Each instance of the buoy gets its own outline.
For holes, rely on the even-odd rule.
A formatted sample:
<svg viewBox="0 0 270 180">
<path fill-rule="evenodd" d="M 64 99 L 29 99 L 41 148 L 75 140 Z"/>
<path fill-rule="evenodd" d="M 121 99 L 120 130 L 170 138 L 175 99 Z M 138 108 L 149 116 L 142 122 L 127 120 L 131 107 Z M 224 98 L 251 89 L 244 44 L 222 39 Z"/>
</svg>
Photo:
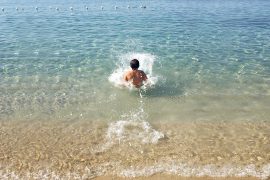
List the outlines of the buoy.
<svg viewBox="0 0 270 180">
<path fill-rule="evenodd" d="M 17 12 L 19 10 L 17 6 L 16 8 Z"/>
<path fill-rule="evenodd" d="M 38 7 L 35 7 L 36 11 L 38 11 Z"/>
<path fill-rule="evenodd" d="M 73 7 L 70 7 L 70 10 L 73 11 Z"/>
<path fill-rule="evenodd" d="M 130 9 L 130 5 L 128 5 L 127 8 Z"/>
<path fill-rule="evenodd" d="M 118 9 L 117 5 L 116 7 L 115 5 L 115 10 Z"/>
<path fill-rule="evenodd" d="M 56 10 L 59 11 L 59 8 L 57 6 Z"/>
<path fill-rule="evenodd" d="M 101 10 L 105 9 L 103 8 L 105 7 L 101 6 Z"/>
<path fill-rule="evenodd" d="M 88 7 L 86 5 L 86 10 L 88 10 Z"/>
<path fill-rule="evenodd" d="M 5 10 L 3 7 L 2 9 L 1 9 L 3 13 Z"/>
</svg>

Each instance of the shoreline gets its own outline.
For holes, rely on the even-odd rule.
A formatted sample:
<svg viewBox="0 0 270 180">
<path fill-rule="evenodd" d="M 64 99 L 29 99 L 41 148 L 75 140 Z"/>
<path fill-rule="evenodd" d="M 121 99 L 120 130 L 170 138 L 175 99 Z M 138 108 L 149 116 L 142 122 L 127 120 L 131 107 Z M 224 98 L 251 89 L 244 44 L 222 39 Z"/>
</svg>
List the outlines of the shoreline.
<svg viewBox="0 0 270 180">
<path fill-rule="evenodd" d="M 147 177 L 136 177 L 128 178 L 124 177 L 108 176 L 102 176 L 94 178 L 92 179 L 99 180 L 259 180 L 259 178 L 253 177 L 186 177 L 174 175 L 164 174 L 157 174 Z"/>
<path fill-rule="evenodd" d="M 162 179 L 194 177 L 201 179 L 200 175 L 211 178 L 226 176 L 239 179 L 239 176 L 251 176 L 255 178 L 270 178 L 269 152 L 270 134 L 270 122 L 216 122 L 188 122 L 182 123 L 158 122 L 134 121 L 122 121 L 110 124 L 104 122 L 82 121 L 37 121 L 0 121 L 0 176 L 6 176 L 12 173 L 21 177 L 25 175 L 34 176 L 49 176 L 61 177 L 74 176 L 94 178 L 95 177 L 99 180 L 113 179 L 115 175 L 122 177 L 149 178 L 153 177 Z"/>
<path fill-rule="evenodd" d="M 233 175 L 229 175 L 222 174 L 214 176 L 201 173 L 197 175 L 178 174 L 177 172 L 156 172 L 152 174 L 142 174 L 138 175 L 130 174 L 131 175 L 124 174 L 104 173 L 100 172 L 96 172 L 96 170 L 89 168 L 85 168 L 85 172 L 79 171 L 68 171 L 67 169 L 60 172 L 60 171 L 41 170 L 35 171 L 30 171 L 20 170 L 16 172 L 5 169 L 6 168 L 0 165 L 0 177 L 6 179 L 4 178 L 11 179 L 85 179 L 108 180 L 154 180 L 158 179 L 173 180 L 227 180 L 266 180 L 269 178 L 270 174 L 263 176 L 254 176 L 250 174 L 243 174 L 244 172 L 237 174 Z M 267 168 L 270 169 L 270 163 Z"/>
</svg>

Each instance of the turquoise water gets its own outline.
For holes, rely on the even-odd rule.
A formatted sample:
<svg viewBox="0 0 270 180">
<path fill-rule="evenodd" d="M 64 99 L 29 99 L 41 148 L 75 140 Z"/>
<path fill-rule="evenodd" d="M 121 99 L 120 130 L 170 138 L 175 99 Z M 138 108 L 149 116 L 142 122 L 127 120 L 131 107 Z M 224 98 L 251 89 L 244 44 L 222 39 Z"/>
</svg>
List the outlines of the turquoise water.
<svg viewBox="0 0 270 180">
<path fill-rule="evenodd" d="M 16 1 L 10 2 L 6 0 L 0 2 L 0 84 L 0 119 L 69 119 L 116 120 L 121 115 L 137 108 L 139 96 L 138 92 L 116 87 L 107 79 L 119 66 L 128 67 L 121 64 L 124 60 L 127 64 L 132 57 L 143 57 L 142 61 L 149 59 L 154 62 L 151 73 L 158 79 L 152 88 L 146 89 L 143 93 L 145 110 L 148 114 L 149 120 L 195 120 L 199 119 L 212 120 L 268 120 L 270 107 L 270 2 L 266 0 L 230 0 L 226 1 L 216 0 L 203 1 L 199 0 L 191 0 L 175 1 L 169 0 L 153 1 L 57 1 Z M 147 8 L 140 8 L 143 4 Z"/>
<path fill-rule="evenodd" d="M 218 177 L 235 177 L 250 176 L 265 179 L 270 177 L 269 149 L 270 135 L 270 1 L 265 0 L 103 0 L 20 0 L 0 0 L 0 177 L 18 179 L 88 179 L 103 175 L 129 177 L 148 176 L 158 173 L 189 177 L 203 176 Z M 141 91 L 123 86 L 122 77 L 124 72 L 129 69 L 129 60 L 137 58 L 149 79 Z"/>
</svg>

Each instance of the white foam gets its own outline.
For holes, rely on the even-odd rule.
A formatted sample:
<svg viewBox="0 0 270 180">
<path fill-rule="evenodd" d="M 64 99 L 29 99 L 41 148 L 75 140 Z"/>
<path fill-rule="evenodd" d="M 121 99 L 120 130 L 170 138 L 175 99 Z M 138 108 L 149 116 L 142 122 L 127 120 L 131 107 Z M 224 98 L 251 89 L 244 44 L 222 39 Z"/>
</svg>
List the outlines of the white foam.
<svg viewBox="0 0 270 180">
<path fill-rule="evenodd" d="M 136 112 L 131 112 L 130 114 L 121 116 L 124 119 L 114 122 L 110 123 L 108 128 L 106 137 L 108 142 L 114 143 L 129 142 L 133 142 L 135 141 L 144 144 L 153 144 L 158 143 L 159 139 L 164 138 L 164 134 L 156 130 L 151 126 L 149 122 L 145 121 L 146 114 L 144 112 L 142 107 Z"/>
<path fill-rule="evenodd" d="M 153 144 L 157 143 L 159 139 L 163 138 L 165 136 L 160 132 L 159 132 L 152 128 L 150 124 L 148 122 L 144 121 L 137 121 L 131 120 L 129 121 L 121 120 L 110 124 L 110 125 L 107 132 L 107 137 L 110 141 L 111 142 L 121 142 L 134 141 L 138 141 L 144 144 L 153 143 Z"/>
<path fill-rule="evenodd" d="M 156 58 L 154 55 L 145 53 L 129 53 L 119 57 L 118 61 L 116 63 L 116 68 L 113 72 L 109 77 L 108 79 L 114 86 L 122 88 L 123 87 L 127 87 L 132 90 L 133 86 L 133 85 L 129 83 L 124 81 L 123 77 L 125 73 L 129 70 L 130 70 L 130 66 L 129 64 L 131 59 L 138 59 L 140 63 L 140 65 L 139 69 L 144 71 L 147 75 L 148 79 L 142 88 L 145 89 L 149 88 L 154 87 L 158 80 L 158 76 L 153 74 L 153 67 L 155 60 L 156 62 Z"/>
<path fill-rule="evenodd" d="M 152 166 L 144 167 L 132 167 L 128 169 L 122 170 L 117 176 L 130 177 L 149 176 L 153 175 L 157 173 L 163 173 L 172 174 L 185 177 L 192 177 L 190 176 L 201 177 L 205 176 L 214 177 L 245 177 L 249 176 L 256 177 L 262 179 L 266 179 L 270 177 L 270 164 L 267 164 L 261 167 L 263 168 L 258 168 L 253 164 L 248 165 L 244 166 L 236 166 L 228 164 L 220 167 L 216 165 L 211 164 L 203 166 L 193 166 L 183 163 L 177 163 L 173 161 L 169 162 L 160 162 Z"/>
<path fill-rule="evenodd" d="M 183 163 L 178 163 L 174 161 L 160 161 L 155 164 L 151 166 L 147 166 L 143 167 L 139 166 L 126 169 L 121 165 L 121 162 L 109 162 L 103 163 L 96 167 L 87 166 L 79 171 L 72 171 L 63 173 L 47 169 L 46 168 L 35 171 L 28 171 L 24 173 L 16 172 L 11 170 L 5 166 L 0 167 L 0 179 L 6 180 L 11 179 L 76 179 L 92 179 L 92 178 L 104 175 L 110 175 L 122 177 L 126 177 L 131 178 L 131 177 L 150 176 L 158 173 L 162 173 L 180 176 L 183 177 L 201 177 L 205 176 L 212 177 L 220 177 L 224 178 L 229 177 L 255 177 L 264 180 L 269 179 L 270 175 L 270 164 L 263 165 L 260 169 L 253 164 L 242 166 L 238 166 L 230 164 L 225 165 L 221 166 L 214 165 L 194 166 Z"/>
</svg>

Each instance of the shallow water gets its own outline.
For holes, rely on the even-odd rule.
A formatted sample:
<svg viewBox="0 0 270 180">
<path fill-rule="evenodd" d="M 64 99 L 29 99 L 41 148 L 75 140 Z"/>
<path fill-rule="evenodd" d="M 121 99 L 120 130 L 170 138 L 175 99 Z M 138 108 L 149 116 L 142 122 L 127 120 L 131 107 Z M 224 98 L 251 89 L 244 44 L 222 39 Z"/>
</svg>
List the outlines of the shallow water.
<svg viewBox="0 0 270 180">
<path fill-rule="evenodd" d="M 164 172 L 182 175 L 200 175 L 186 172 L 184 167 L 192 172 L 192 167 L 197 168 L 194 172 L 201 171 L 203 175 L 216 176 L 226 175 L 220 167 L 230 167 L 231 176 L 250 175 L 264 178 L 269 176 L 269 148 L 270 83 L 270 2 L 266 0 L 230 0 L 226 1 L 218 0 L 203 1 L 197 0 L 169 1 L 61 1 L 12 1 L 2 0 L 0 4 L 0 95 L 1 149 L 1 172 L 3 177 L 10 166 L 10 171 L 21 172 L 16 165 L 33 173 L 47 168 L 52 172 L 76 172 L 81 175 L 84 168 L 93 168 L 95 173 L 88 172 L 88 176 L 104 174 L 132 175 L 131 171 L 141 176 L 145 172 Z M 131 58 L 138 58 L 141 63 L 141 69 L 145 71 L 149 78 L 149 83 L 140 91 L 122 87 L 121 75 L 127 68 Z M 89 154 L 104 153 L 102 157 L 83 155 L 86 162 L 76 165 L 76 157 L 65 156 L 65 152 L 73 148 L 77 153 L 85 149 Z M 41 146 L 40 140 L 44 140 L 50 147 L 27 149 L 21 141 L 27 144 L 36 143 Z M 39 165 L 33 167 L 33 161 L 27 156 L 36 153 L 41 153 L 45 157 L 34 161 Z M 132 146 L 139 151 L 153 152 L 150 158 L 132 151 Z M 124 151 L 129 152 L 121 158 L 122 164 L 114 158 Z M 71 168 L 63 165 L 63 169 L 58 169 L 61 162 L 70 163 Z M 134 162 L 126 159 L 134 152 Z M 58 141 L 53 145 L 54 135 L 58 136 Z M 109 168 L 113 164 L 117 164 L 118 169 Z M 207 134 L 201 138 L 200 129 Z M 239 133 L 242 128 L 246 129 L 243 134 Z M 94 169 L 103 164 L 104 168 Z M 21 164 L 14 159 L 22 159 Z M 163 162 L 164 166 L 160 167 L 159 162 Z M 65 147 L 60 144 L 70 144 Z M 76 149 L 79 144 L 81 149 Z M 105 166 L 105 161 L 110 163 Z"/>
<path fill-rule="evenodd" d="M 269 153 L 269 133 L 270 123 L 255 123 L 247 122 L 243 123 L 213 122 L 194 122 L 176 123 L 156 122 L 149 124 L 142 120 L 133 121 L 128 118 L 111 124 L 89 121 L 52 121 L 48 122 L 35 120 L 26 122 L 18 121 L 7 121 L 1 122 L 1 155 L 0 177 L 18 177 L 27 179 L 32 178 L 72 178 L 85 179 L 102 175 L 110 175 L 127 177 L 148 176 L 158 173 L 174 174 L 187 177 L 192 176 L 200 176 L 221 177 L 231 176 L 238 177 L 251 176 L 266 180 L 270 176 Z"/>
<path fill-rule="evenodd" d="M 105 120 L 111 117 L 111 112 L 100 115 L 106 111 L 114 111 L 115 106 L 129 109 L 136 105 L 137 94 L 116 88 L 108 80 L 109 76 L 118 68 L 121 61 L 128 63 L 131 57 L 142 57 L 146 60 L 150 59 L 154 61 L 152 68 L 152 75 L 159 78 L 154 88 L 145 91 L 146 104 L 154 101 L 159 104 L 163 101 L 172 108 L 185 103 L 172 100 L 188 96 L 189 99 L 195 96 L 216 96 L 220 97 L 235 96 L 249 98 L 248 102 L 252 102 L 252 96 L 258 96 L 268 100 L 269 96 L 270 66 L 269 62 L 270 48 L 269 14 L 268 1 L 221 1 L 215 0 L 204 2 L 194 1 L 139 1 L 128 2 L 120 1 L 108 1 L 104 2 L 94 1 L 69 1 L 65 3 L 21 1 L 12 3 L 5 1 L 0 4 L 4 9 L 0 17 L 1 42 L 0 47 L 1 69 L 1 119 L 26 119 L 38 117 L 64 119 L 71 114 L 93 119 L 101 118 Z M 269 104 L 265 104 L 260 101 L 255 105 L 261 108 L 269 108 Z M 154 111 L 148 113 L 153 116 L 157 107 L 150 105 Z M 122 115 L 125 111 L 116 112 L 115 117 Z M 141 4 L 146 5 L 146 9 L 139 8 Z M 225 108 L 226 104 L 219 101 Z M 210 101 L 198 102 L 204 104 Z M 97 106 L 98 111 L 92 111 Z M 120 7 L 115 11 L 114 6 Z M 176 114 L 169 111 L 167 114 Z M 34 7 L 39 7 L 37 12 Z M 74 7 L 72 12 L 69 7 Z M 126 8 L 130 4 L 131 9 Z M 253 109 L 252 105 L 249 110 Z"/>
</svg>

